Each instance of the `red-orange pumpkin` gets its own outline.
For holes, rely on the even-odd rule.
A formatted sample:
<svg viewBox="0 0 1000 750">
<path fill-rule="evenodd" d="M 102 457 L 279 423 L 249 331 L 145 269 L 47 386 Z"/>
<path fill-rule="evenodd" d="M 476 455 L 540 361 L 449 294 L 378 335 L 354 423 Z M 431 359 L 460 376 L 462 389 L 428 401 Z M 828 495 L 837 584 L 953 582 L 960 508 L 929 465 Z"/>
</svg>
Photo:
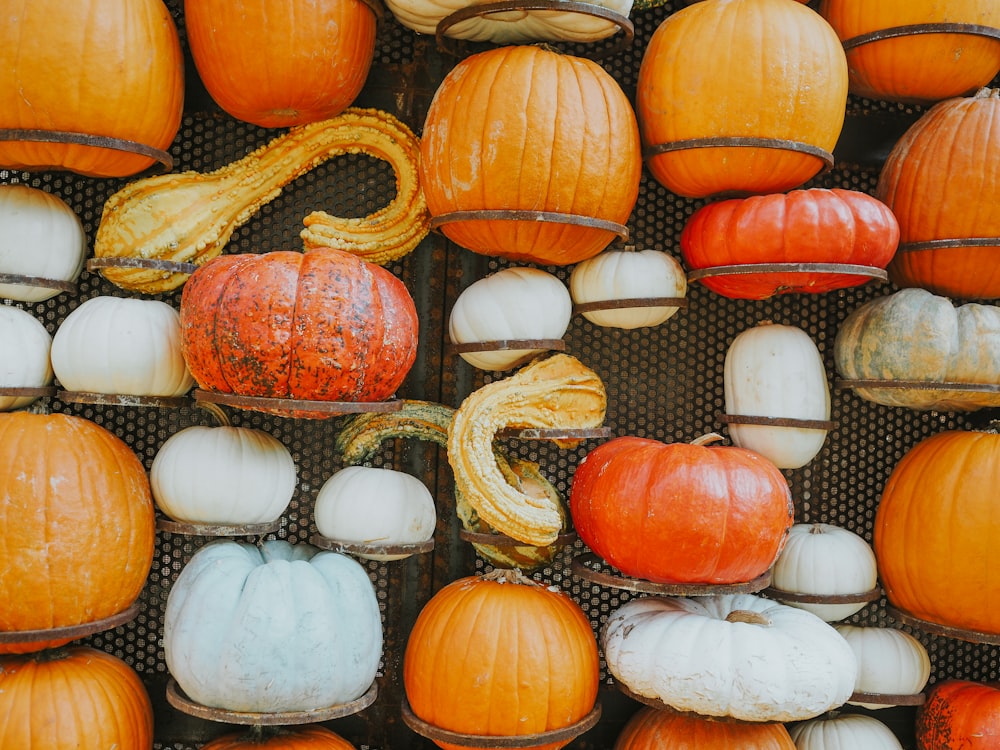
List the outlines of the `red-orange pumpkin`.
<svg viewBox="0 0 1000 750">
<path fill-rule="evenodd" d="M 613 750 L 697 750 L 707 748 L 737 748 L 741 750 L 795 750 L 795 745 L 784 725 L 779 723 L 757 723 L 734 721 L 720 721 L 667 710 L 644 707 L 631 717 L 619 735 Z"/>
<path fill-rule="evenodd" d="M 143 587 L 151 565 L 155 538 L 155 513 L 149 484 L 143 463 L 123 441 L 103 427 L 79 417 L 56 413 L 47 415 L 11 411 L 0 415 L 0 567 L 0 631 L 44 630 L 94 622 L 123 612 L 136 600 Z M 0 652 L 24 652 L 68 642 L 70 638 L 0 644 Z"/>
<path fill-rule="evenodd" d="M 415 361 L 419 324 L 414 303 L 404 284 L 390 272 L 344 251 L 319 249 L 304 253 L 288 251 L 220 256 L 198 268 L 184 285 L 181 302 L 182 352 L 192 374 L 201 388 L 215 392 L 259 397 L 330 401 L 381 401 L 394 395 Z"/>
<path fill-rule="evenodd" d="M 889 267 L 890 279 L 899 287 L 922 287 L 934 293 L 960 299 L 1000 299 L 1000 264 L 995 263 L 1000 243 L 1000 89 L 983 89 L 972 97 L 954 98 L 938 103 L 924 113 L 894 146 L 882 168 L 875 195 L 891 208 L 900 225 L 900 246 Z M 922 247 L 921 243 L 950 242 L 959 247 Z M 968 239 L 978 240 L 980 244 L 961 246 Z"/>
<path fill-rule="evenodd" d="M 85 645 L 22 656 L 4 655 L 0 660 L 0 747 L 13 749 L 76 750 L 80 748 L 114 748 L 118 750 L 149 750 L 153 744 L 153 711 L 148 693 L 136 672 L 124 660 Z"/>
<path fill-rule="evenodd" d="M 569 727 L 587 717 L 594 708 L 599 680 L 599 660 L 595 635 L 585 612 L 564 592 L 536 583 L 514 570 L 498 570 L 484 576 L 465 577 L 450 583 L 433 596 L 417 616 L 404 653 L 404 686 L 412 713 L 426 724 L 453 732 L 485 736 L 533 735 Z M 567 744 L 572 738 L 562 741 L 530 744 L 533 750 L 554 750 Z M 435 739 L 437 745 L 448 750 L 462 746 Z"/>
<path fill-rule="evenodd" d="M 917 714 L 916 735 L 918 750 L 995 750 L 1000 744 L 1000 689 L 996 686 L 965 680 L 952 679 L 935 684 Z"/>
<path fill-rule="evenodd" d="M 324 727 L 316 725 L 297 727 L 254 727 L 249 731 L 239 731 L 226 734 L 202 746 L 202 750 L 355 750 L 355 746 L 336 733 Z"/>
<path fill-rule="evenodd" d="M 1000 634 L 1000 581 L 995 573 L 1000 563 L 1000 549 L 996 541 L 1000 532 L 1000 519 L 996 512 L 995 488 L 1000 485 L 1000 434 L 967 430 L 951 430 L 928 437 L 911 448 L 895 466 L 885 486 L 876 512 L 873 542 L 881 581 L 891 604 L 916 618 L 954 628 Z"/>
<path fill-rule="evenodd" d="M 1000 72 L 1000 5 L 994 0 L 939 0 L 932 2 L 916 0 L 822 0 L 819 13 L 829 22 L 845 45 L 849 69 L 849 89 L 856 95 L 885 100 L 908 102 L 933 102 L 970 93 L 987 84 Z M 951 30 L 926 33 L 932 26 L 949 26 Z M 867 42 L 869 34 L 878 38 Z M 907 27 L 918 27 L 907 33 Z M 964 33 L 957 29 L 964 26 Z"/>
<path fill-rule="evenodd" d="M 4 4 L 0 35 L 0 128 L 70 132 L 81 135 L 120 139 L 162 151 L 168 150 L 181 125 L 184 91 L 183 57 L 174 20 L 161 0 L 14 0 Z M 134 174 L 156 163 L 152 156 L 99 146 L 16 140 L 0 141 L 0 167 L 34 170 L 66 170 L 98 177 L 120 177 Z"/>
<path fill-rule="evenodd" d="M 230 116 L 267 128 L 290 127 L 328 119 L 338 115 L 353 102 L 364 86 L 373 57 L 376 31 L 376 16 L 364 0 L 188 0 L 184 2 L 185 23 L 194 63 L 209 94 Z"/>
<path fill-rule="evenodd" d="M 624 225 L 636 203 L 642 168 L 638 128 L 632 106 L 617 82 L 601 66 L 589 60 L 530 45 L 514 45 L 477 54 L 463 60 L 443 79 L 428 110 L 421 140 L 420 179 L 433 220 L 448 238 L 473 252 L 550 265 L 568 265 L 596 255 L 617 237 L 613 225 Z M 559 215 L 559 219 L 458 217 L 445 221 L 447 214 L 468 212 L 503 211 L 546 212 Z M 589 218 L 611 223 L 612 227 L 580 224 Z"/>
<path fill-rule="evenodd" d="M 766 572 L 778 557 L 793 521 L 793 503 L 788 483 L 776 465 L 757 453 L 739 447 L 666 442 L 627 436 L 613 439 L 592 450 L 577 467 L 572 482 L 569 507 L 578 536 L 592 551 L 626 575 L 664 583 L 725 584 L 751 581 Z"/>
<path fill-rule="evenodd" d="M 726 193 L 774 193 L 798 187 L 821 171 L 840 134 L 845 117 L 848 80 L 846 58 L 836 33 L 814 10 L 791 0 L 713 0 L 689 5 L 666 18 L 655 31 L 646 48 L 638 74 L 636 104 L 648 169 L 663 186 L 683 196 L 704 197 Z M 716 139 L 752 139 L 742 145 L 720 144 Z"/>
<path fill-rule="evenodd" d="M 898 222 L 887 206 L 869 195 L 854 190 L 814 188 L 710 203 L 695 211 L 679 236 L 682 256 L 690 270 L 753 264 L 848 264 L 884 269 L 894 255 L 899 236 Z M 731 298 L 762 299 L 778 294 L 793 292 L 821 293 L 862 284 L 870 280 L 871 276 L 845 272 L 821 272 L 816 270 L 744 273 L 745 268 L 734 272 L 701 278 L 700 283 L 718 293 Z"/>
</svg>

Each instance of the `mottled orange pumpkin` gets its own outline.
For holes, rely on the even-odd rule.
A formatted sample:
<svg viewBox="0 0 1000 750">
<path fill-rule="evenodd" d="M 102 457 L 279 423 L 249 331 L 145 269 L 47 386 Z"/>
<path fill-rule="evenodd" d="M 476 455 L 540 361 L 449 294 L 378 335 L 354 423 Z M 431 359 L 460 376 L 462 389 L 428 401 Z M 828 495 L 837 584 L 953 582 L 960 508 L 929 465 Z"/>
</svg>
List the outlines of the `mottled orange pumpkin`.
<svg viewBox="0 0 1000 750">
<path fill-rule="evenodd" d="M 1000 530 L 1000 520 L 996 512 L 995 488 L 1000 484 L 1000 434 L 985 431 L 951 430 L 928 437 L 911 448 L 895 466 L 883 490 L 876 512 L 873 540 L 880 578 L 890 604 L 919 619 L 954 628 L 1000 635 L 1000 582 L 994 572 L 1000 564 L 1000 548 L 996 543 Z"/>
<path fill-rule="evenodd" d="M 88 646 L 76 646 L 28 655 L 4 655 L 0 659 L 0 747 L 22 750 L 77 750 L 81 748 L 113 748 L 117 750 L 149 750 L 153 745 L 153 711 L 149 696 L 137 673 L 120 658 Z"/>
<path fill-rule="evenodd" d="M 962 299 L 1000 299 L 1000 265 L 995 261 L 1000 250 L 1000 157 L 1000 89 L 981 89 L 975 96 L 946 99 L 927 110 L 894 145 L 882 168 L 875 194 L 891 208 L 900 226 L 900 246 L 889 267 L 890 280 L 900 287 L 921 287 L 939 295 Z"/>
<path fill-rule="evenodd" d="M 14 0 L 4 3 L 0 35 L 0 128 L 69 132 L 80 135 L 120 139 L 164 152 L 169 149 L 180 127 L 184 96 L 183 57 L 175 24 L 162 0 Z M 34 170 L 65 170 L 97 177 L 120 177 L 134 174 L 156 163 L 155 157 L 101 146 L 14 139 L 0 142 L 0 167 Z"/>
<path fill-rule="evenodd" d="M 0 558 L 0 631 L 44 630 L 90 623 L 124 612 L 140 595 L 151 565 L 155 539 L 154 505 L 144 466 L 134 452 L 118 437 L 90 420 L 58 413 L 45 415 L 26 412 L 0 413 Z M 0 643 L 0 652 L 25 652 L 70 641 L 66 639 Z"/>
<path fill-rule="evenodd" d="M 516 571 L 499 570 L 484 576 L 469 576 L 450 583 L 432 597 L 418 615 L 405 648 L 403 676 L 407 699 L 415 716 L 432 726 L 453 732 L 483 736 L 533 735 L 568 727 L 584 719 L 594 709 L 599 679 L 599 665 L 596 638 L 586 614 L 565 592 L 534 582 Z M 533 750 L 554 750 L 567 744 L 570 740 L 531 744 Z M 440 747 L 451 750 L 462 746 L 435 739 Z"/>
<path fill-rule="evenodd" d="M 185 23 L 191 52 L 201 80 L 214 100 L 231 116 L 267 128 L 290 127 L 328 119 L 338 115 L 354 101 L 366 81 L 374 53 L 377 16 L 364 0 L 188 0 L 184 1 Z"/>
<path fill-rule="evenodd" d="M 695 3 L 668 16 L 655 31 L 646 48 L 638 74 L 636 104 L 647 167 L 662 185 L 681 196 L 704 197 L 728 193 L 771 193 L 797 188 L 822 170 L 840 134 L 845 119 L 848 80 L 846 58 L 836 33 L 814 10 L 791 0 L 713 0 Z M 713 139 L 753 139 L 740 145 L 721 144 Z"/>
<path fill-rule="evenodd" d="M 613 750 L 697 750 L 707 748 L 737 748 L 741 750 L 795 750 L 795 745 L 784 725 L 779 723 L 759 723 L 735 721 L 721 721 L 673 711 L 644 707 L 631 717 L 619 735 Z"/>
<path fill-rule="evenodd" d="M 988 84 L 1000 71 L 1000 3 L 989 0 L 822 0 L 818 10 L 835 30 L 845 46 L 849 69 L 849 89 L 854 94 L 875 99 L 906 102 L 934 102 L 971 93 Z M 928 33 L 931 27 L 941 27 L 937 32 Z"/>
<path fill-rule="evenodd" d="M 240 254 L 217 257 L 197 269 L 184 285 L 180 308 L 183 355 L 194 378 L 203 390 L 246 396 L 326 401 L 381 401 L 393 396 L 407 375 L 416 357 L 418 322 L 414 301 L 403 283 L 389 271 L 346 252 L 330 249 L 318 249 L 306 252 L 278 251 L 260 254 Z"/>
<path fill-rule="evenodd" d="M 916 727 L 917 750 L 993 750 L 1000 745 L 1000 690 L 997 686 L 967 680 L 949 679 L 938 683 L 931 689 L 925 703 L 918 709 Z"/>
<path fill-rule="evenodd" d="M 421 140 L 420 177 L 433 223 L 452 241 L 476 253 L 553 265 L 572 264 L 596 255 L 617 237 L 615 226 L 623 228 L 637 200 L 642 168 L 638 128 L 632 106 L 617 82 L 598 63 L 531 45 L 514 45 L 476 54 L 461 61 L 442 81 L 428 110 Z M 467 216 L 463 212 L 518 211 L 557 214 L 558 219 Z M 605 222 L 594 227 L 579 222 L 590 219 Z"/>
</svg>

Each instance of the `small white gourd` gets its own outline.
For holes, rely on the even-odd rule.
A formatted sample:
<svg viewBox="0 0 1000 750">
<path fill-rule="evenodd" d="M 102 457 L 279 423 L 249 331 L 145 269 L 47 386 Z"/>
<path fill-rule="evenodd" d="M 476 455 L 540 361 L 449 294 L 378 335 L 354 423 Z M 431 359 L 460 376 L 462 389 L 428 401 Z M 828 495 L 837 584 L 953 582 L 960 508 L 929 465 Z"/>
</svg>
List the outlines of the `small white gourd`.
<svg viewBox="0 0 1000 750">
<path fill-rule="evenodd" d="M 158 508 L 169 518 L 180 523 L 235 526 L 268 523 L 278 519 L 291 502 L 296 484 L 296 466 L 289 450 L 274 436 L 255 428 L 232 426 L 223 411 L 214 404 L 201 404 L 216 416 L 220 426 L 193 425 L 176 432 L 165 441 L 156 454 L 150 468 L 151 491 Z"/>
<path fill-rule="evenodd" d="M 855 687 L 855 692 L 885 695 L 915 695 L 921 693 L 929 680 L 931 668 L 929 654 L 921 642 L 908 633 L 894 628 L 869 627 L 841 624 L 835 627 L 852 647 L 855 652 L 859 665 L 858 678 Z M 881 709 L 893 704 L 889 702 L 871 703 L 860 701 L 850 701 L 854 704 L 870 709 Z"/>
<path fill-rule="evenodd" d="M 518 340 L 548 340 L 561 339 L 568 328 L 572 314 L 572 300 L 566 285 L 556 276 L 543 270 L 529 267 L 510 267 L 473 282 L 457 298 L 449 317 L 449 338 L 453 344 Z M 492 371 L 507 370 L 546 350 L 542 349 L 511 349 L 477 352 L 464 352 L 459 355 L 475 368 Z"/>
<path fill-rule="evenodd" d="M 357 544 L 397 545 L 425 542 L 433 536 L 436 523 L 436 510 L 433 497 L 423 482 L 409 474 L 391 469 L 361 466 L 349 466 L 338 471 L 328 478 L 317 494 L 314 511 L 314 520 L 318 533 L 332 540 Z M 408 555 L 366 552 L 356 555 L 368 559 L 384 561 L 400 559 Z"/>
<path fill-rule="evenodd" d="M 818 718 L 789 727 L 789 733 L 795 744 L 797 750 L 902 750 L 902 745 L 897 737 L 884 723 L 873 717 L 860 714 L 845 714 L 827 718 Z"/>
<path fill-rule="evenodd" d="M 153 397 L 175 397 L 185 395 L 195 383 L 182 356 L 179 313 L 163 301 L 109 296 L 98 296 L 87 300 L 67 315 L 53 337 L 51 352 L 52 367 L 59 382 L 66 391 Z"/>
<path fill-rule="evenodd" d="M 877 584 L 877 561 L 871 546 L 862 537 L 847 529 L 827 523 L 802 523 L 791 526 L 784 546 L 772 570 L 771 585 L 778 590 L 796 594 L 809 594 L 823 596 L 862 594 L 873 590 Z M 842 620 L 861 610 L 868 602 L 829 603 L 799 602 L 787 600 L 783 603 L 810 611 L 828 622 Z M 780 592 L 774 597 L 781 601 Z"/>
<path fill-rule="evenodd" d="M 51 336 L 41 322 L 25 310 L 10 305 L 0 305 L 0 387 L 11 388 L 38 388 L 50 385 L 53 377 L 50 359 Z M 0 395 L 0 411 L 10 411 L 27 407 L 36 400 L 38 396 Z"/>
<path fill-rule="evenodd" d="M 727 415 L 827 422 L 830 417 L 830 392 L 823 360 L 815 344 L 806 332 L 797 327 L 771 323 L 763 323 L 737 335 L 727 350 L 724 366 L 724 396 Z M 828 430 L 824 427 L 802 427 L 797 425 L 741 424 L 730 421 L 729 432 L 734 444 L 762 454 L 783 469 L 800 468 L 813 459 L 823 446 Z"/>
<path fill-rule="evenodd" d="M 87 251 L 86 237 L 80 220 L 73 210 L 59 197 L 39 189 L 20 184 L 0 184 L 0 274 L 6 274 L 68 282 L 74 282 L 82 271 Z M 43 301 L 61 293 L 58 288 L 19 283 L 0 284 L 0 297 L 27 302 Z"/>
<path fill-rule="evenodd" d="M 683 268 L 674 257 L 662 251 L 648 249 L 640 251 L 605 251 L 574 266 L 569 283 L 572 299 L 575 304 L 646 298 L 685 298 L 687 291 L 687 281 Z M 680 308 L 676 306 L 657 307 L 633 307 L 584 311 L 582 315 L 597 326 L 629 329 L 660 325 L 674 315 Z"/>
</svg>

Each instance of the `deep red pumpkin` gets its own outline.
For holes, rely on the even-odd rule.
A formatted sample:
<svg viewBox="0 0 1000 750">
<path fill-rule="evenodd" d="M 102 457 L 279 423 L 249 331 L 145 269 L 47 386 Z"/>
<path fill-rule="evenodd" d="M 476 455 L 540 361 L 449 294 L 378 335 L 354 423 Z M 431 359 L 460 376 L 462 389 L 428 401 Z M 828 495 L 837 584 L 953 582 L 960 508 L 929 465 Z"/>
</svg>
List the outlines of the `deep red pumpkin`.
<svg viewBox="0 0 1000 750">
<path fill-rule="evenodd" d="M 781 471 L 763 456 L 739 447 L 660 442 L 655 440 L 628 436 L 610 440 L 590 452 L 576 469 L 571 486 L 570 508 L 576 532 L 592 551 L 626 575 L 662 583 L 727 584 L 751 581 L 766 572 L 777 558 L 794 518 L 791 492 Z"/>
<path fill-rule="evenodd" d="M 813 188 L 710 203 L 696 210 L 684 227 L 680 239 L 682 257 L 690 270 L 749 264 L 850 264 L 884 269 L 893 257 L 899 241 L 899 226 L 891 210 L 876 198 L 854 190 Z M 738 273 L 707 276 L 699 280 L 704 286 L 726 297 L 744 299 L 764 299 L 778 294 L 794 292 L 821 293 L 867 283 L 873 276 L 864 274 L 805 270 L 792 272 Z"/>
<path fill-rule="evenodd" d="M 1000 744 L 1000 687 L 966 680 L 946 680 L 935 685 L 917 714 L 916 733 L 918 750 L 995 750 Z"/>
<path fill-rule="evenodd" d="M 288 251 L 222 256 L 210 261 L 193 273 L 184 286 L 181 302 L 182 351 L 192 375 L 203 390 L 247 396 L 327 401 L 381 401 L 393 396 L 409 372 L 416 355 L 418 320 L 414 303 L 404 284 L 388 271 L 345 252 L 319 248 L 305 253 Z"/>
</svg>

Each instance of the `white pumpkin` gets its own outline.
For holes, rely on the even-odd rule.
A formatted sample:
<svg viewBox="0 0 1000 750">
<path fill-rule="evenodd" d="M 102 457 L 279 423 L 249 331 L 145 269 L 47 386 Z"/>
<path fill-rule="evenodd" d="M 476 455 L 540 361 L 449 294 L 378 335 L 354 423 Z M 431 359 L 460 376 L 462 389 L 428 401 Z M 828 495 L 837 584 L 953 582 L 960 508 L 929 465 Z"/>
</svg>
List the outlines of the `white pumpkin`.
<svg viewBox="0 0 1000 750">
<path fill-rule="evenodd" d="M 687 281 L 683 268 L 677 260 L 665 252 L 649 249 L 640 251 L 605 251 L 574 266 L 568 285 L 574 304 L 645 298 L 685 298 L 687 291 Z M 658 307 L 636 307 L 586 311 L 582 313 L 586 319 L 598 326 L 628 329 L 660 325 L 674 315 L 680 308 L 675 306 Z"/>
<path fill-rule="evenodd" d="M 7 305 L 0 305 L 0 388 L 36 388 L 51 385 L 53 375 L 50 359 L 51 336 L 41 322 L 31 314 L 19 308 Z M 9 411 L 24 408 L 36 400 L 37 396 L 0 395 L 0 411 Z"/>
<path fill-rule="evenodd" d="M 53 337 L 51 352 L 52 367 L 61 386 L 68 391 L 139 396 L 174 397 L 187 393 L 195 383 L 182 356 L 179 313 L 163 301 L 109 296 L 98 296 L 87 300 L 67 315 Z"/>
<path fill-rule="evenodd" d="M 87 251 L 86 237 L 80 219 L 62 199 L 43 190 L 20 184 L 0 184 L 0 273 L 69 282 L 74 282 L 82 271 Z M 60 289 L 26 284 L 0 284 L 0 296 L 24 302 L 39 302 L 60 294 Z"/>
<path fill-rule="evenodd" d="M 811 613 L 749 594 L 686 598 L 652 597 L 633 599 L 611 614 L 602 632 L 603 651 L 610 673 L 635 694 L 660 701 L 677 710 L 694 712 L 708 717 L 728 717 L 745 721 L 785 722 L 811 718 L 844 704 L 854 689 L 858 666 L 851 647 L 835 629 Z"/>
<path fill-rule="evenodd" d="M 827 523 L 801 523 L 791 526 L 785 545 L 772 570 L 771 584 L 774 588 L 791 593 L 825 596 L 863 594 L 872 591 L 877 585 L 877 561 L 871 546 L 862 537 L 847 529 Z M 832 603 L 798 602 L 781 599 L 780 593 L 775 593 L 775 598 L 787 604 L 807 610 L 829 622 L 845 619 L 861 610 L 868 602 Z"/>
<path fill-rule="evenodd" d="M 260 429 L 232 426 L 227 423 L 219 426 L 194 425 L 172 434 L 158 450 L 150 468 L 150 483 L 155 503 L 167 517 L 182 523 L 238 526 L 271 522 L 278 519 L 291 502 L 296 484 L 296 467 L 290 451 L 276 438 Z"/>
<path fill-rule="evenodd" d="M 798 750 L 902 750 L 902 745 L 894 733 L 883 723 L 876 718 L 860 714 L 845 714 L 828 718 L 815 719 L 798 724 L 789 728 L 789 733 Z"/>
<path fill-rule="evenodd" d="M 305 544 L 293 545 L 283 540 L 268 540 L 257 545 L 229 540 L 216 540 L 200 548 L 180 572 L 168 596 L 163 623 L 163 646 L 167 669 L 185 694 L 197 704 L 234 711 L 269 713 L 317 710 L 354 701 L 368 690 L 375 677 L 381 657 L 383 636 L 377 595 L 365 569 L 352 558 Z"/>
<path fill-rule="evenodd" d="M 830 419 L 830 393 L 822 356 L 808 334 L 797 327 L 770 323 L 764 323 L 739 333 L 727 349 L 724 365 L 724 391 L 726 414 L 739 416 L 825 421 Z M 800 468 L 812 460 L 823 446 L 827 433 L 826 428 L 776 425 L 740 424 L 730 422 L 729 428 L 730 437 L 735 444 L 762 454 L 783 469 Z"/>
<path fill-rule="evenodd" d="M 423 482 L 410 474 L 390 469 L 361 466 L 349 466 L 333 474 L 320 489 L 315 502 L 314 517 L 317 530 L 322 536 L 338 541 L 359 544 L 378 544 L 393 545 L 425 542 L 433 536 L 436 523 L 436 511 L 433 497 Z M 366 552 L 357 554 L 362 558 L 384 561 L 404 558 L 407 554 L 387 554 Z"/>
<path fill-rule="evenodd" d="M 855 687 L 856 692 L 886 695 L 915 695 L 922 692 L 929 679 L 931 668 L 929 655 L 922 643 L 909 633 L 893 628 L 869 627 L 842 624 L 835 627 L 853 648 L 859 664 L 859 672 Z M 885 708 L 892 703 L 868 703 L 861 701 L 851 701 L 852 704 L 871 709 Z"/>
<path fill-rule="evenodd" d="M 472 283 L 457 298 L 449 317 L 449 337 L 453 344 L 515 340 L 540 340 L 561 339 L 568 328 L 572 313 L 572 300 L 568 289 L 559 278 L 543 270 L 529 267 L 509 267 Z M 461 357 L 476 368 L 495 371 L 509 369 L 545 351 L 541 349 L 516 349 L 461 353 Z"/>
<path fill-rule="evenodd" d="M 503 44 L 539 41 L 554 41 L 593 42 L 609 37 L 620 29 L 618 25 L 608 19 L 566 10 L 536 10 L 514 9 L 460 21 L 449 28 L 445 35 L 457 39 Z M 476 4 L 461 0 L 387 0 L 386 5 L 402 25 L 424 34 L 435 34 L 440 21 L 455 12 Z M 590 3 L 598 8 L 606 8 L 627 18 L 632 8 L 633 0 L 594 0 Z"/>
</svg>

